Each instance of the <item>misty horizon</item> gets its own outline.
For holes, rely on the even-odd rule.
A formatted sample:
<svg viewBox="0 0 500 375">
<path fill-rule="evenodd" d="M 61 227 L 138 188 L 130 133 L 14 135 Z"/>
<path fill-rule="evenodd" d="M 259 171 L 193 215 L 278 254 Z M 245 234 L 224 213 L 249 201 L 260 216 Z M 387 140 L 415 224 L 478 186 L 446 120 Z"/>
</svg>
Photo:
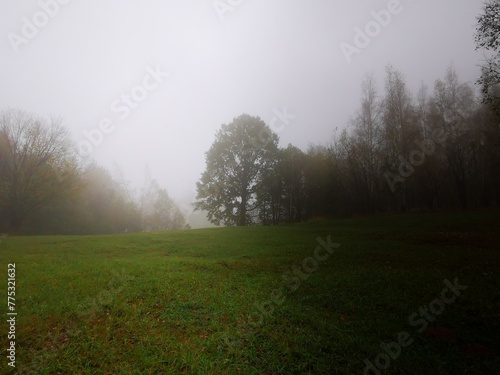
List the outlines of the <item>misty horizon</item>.
<svg viewBox="0 0 500 375">
<path fill-rule="evenodd" d="M 143 184 L 146 170 L 184 207 L 193 201 L 196 183 L 205 167 L 205 153 L 209 148 L 218 129 L 243 113 L 259 117 L 268 124 L 274 124 L 281 148 L 290 143 L 304 150 L 311 144 L 328 145 L 335 131 L 347 127 L 359 104 L 361 82 L 365 74 L 373 73 L 381 90 L 384 84 L 385 66 L 392 65 L 404 74 L 410 90 L 415 96 L 422 82 L 432 91 L 435 80 L 444 76 L 448 67 L 453 64 L 461 80 L 473 85 L 479 76 L 483 53 L 475 51 L 473 36 L 482 1 L 413 2 L 403 0 L 352 4 L 322 1 L 313 5 L 298 1 L 278 2 L 248 1 L 232 7 L 217 7 L 217 2 L 200 2 L 195 4 L 152 2 L 146 7 L 132 2 L 98 2 L 59 1 L 59 8 L 42 7 L 38 1 L 5 4 L 3 13 L 2 71 L 8 72 L 1 89 L 2 108 L 20 108 L 44 117 L 60 117 L 77 144 L 87 141 L 93 130 L 101 127 L 107 131 L 98 145 L 92 145 L 89 157 L 112 172 L 120 169 L 133 190 L 138 191 Z M 372 21 L 382 23 L 366 47 L 360 48 L 358 30 L 364 31 Z M 346 43 L 359 51 L 347 56 L 345 52 Z M 381 13 L 392 6 L 394 11 L 389 19 Z M 40 13 L 48 13 L 46 26 Z M 31 39 L 24 35 L 38 29 Z"/>
</svg>

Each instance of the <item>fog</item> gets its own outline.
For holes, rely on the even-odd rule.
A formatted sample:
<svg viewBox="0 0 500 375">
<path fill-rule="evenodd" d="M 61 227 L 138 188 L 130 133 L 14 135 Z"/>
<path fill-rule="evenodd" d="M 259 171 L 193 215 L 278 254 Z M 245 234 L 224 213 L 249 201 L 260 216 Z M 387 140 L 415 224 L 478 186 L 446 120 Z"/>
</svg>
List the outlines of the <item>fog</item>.
<svg viewBox="0 0 500 375">
<path fill-rule="evenodd" d="M 259 116 L 277 132 L 282 146 L 291 143 L 305 150 L 309 144 L 326 144 L 332 137 L 334 129 L 345 127 L 358 106 L 361 80 L 366 73 L 373 72 L 382 88 L 385 68 L 389 63 L 404 73 L 411 90 L 415 92 L 424 81 L 432 91 L 433 82 L 444 75 L 448 66 L 453 63 L 462 81 L 474 83 L 479 76 L 482 53 L 475 52 L 474 37 L 475 23 L 484 2 L 480 0 L 318 1 L 279 0 L 213 1 L 137 1 L 123 0 L 95 1 L 2 1 L 0 16 L 1 83 L 0 94 L 1 109 L 21 108 L 45 117 L 61 117 L 81 149 L 100 164 L 111 170 L 120 169 L 133 189 L 142 186 L 146 169 L 178 202 L 189 203 L 194 197 L 194 187 L 205 167 L 205 153 L 213 142 L 216 129 L 243 113 Z M 367 30 L 374 35 L 363 49 L 355 45 L 356 29 Z M 357 49 L 356 53 L 345 54 L 346 43 Z M 374 25 L 376 16 L 384 25 Z M 85 134 L 95 137 L 93 145 Z"/>
</svg>

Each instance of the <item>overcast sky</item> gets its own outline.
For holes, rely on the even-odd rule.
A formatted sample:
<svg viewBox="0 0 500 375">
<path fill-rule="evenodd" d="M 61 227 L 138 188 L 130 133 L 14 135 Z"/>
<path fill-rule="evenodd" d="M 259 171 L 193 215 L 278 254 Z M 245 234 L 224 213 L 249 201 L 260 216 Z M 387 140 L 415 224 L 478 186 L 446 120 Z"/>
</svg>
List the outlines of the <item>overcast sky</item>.
<svg viewBox="0 0 500 375">
<path fill-rule="evenodd" d="M 11 107 L 24 109 L 42 116 L 60 116 L 71 131 L 76 142 L 100 164 L 111 170 L 116 163 L 134 188 L 142 184 L 146 167 L 174 198 L 184 202 L 192 198 L 195 184 L 205 167 L 205 155 L 221 125 L 244 113 L 260 117 L 268 124 L 273 123 L 283 147 L 291 143 L 305 150 L 309 144 L 326 144 L 331 138 L 335 127 L 344 128 L 358 107 L 363 74 L 374 72 L 382 88 L 385 66 L 391 64 L 404 73 L 411 90 L 416 92 L 422 81 L 432 87 L 435 80 L 444 76 L 448 66 L 453 63 L 462 81 L 473 83 L 478 77 L 482 53 L 475 52 L 473 38 L 477 16 L 482 12 L 483 0 L 400 0 L 383 1 L 297 0 L 98 0 L 24 0 L 0 2 L 0 104 L 0 111 Z M 91 145 L 83 132 L 88 131 L 99 141 L 96 131 L 100 126 L 106 131 L 99 145 Z M 357 28 L 368 31 L 373 37 L 355 39 Z M 284 123 L 276 114 L 286 110 Z"/>
</svg>

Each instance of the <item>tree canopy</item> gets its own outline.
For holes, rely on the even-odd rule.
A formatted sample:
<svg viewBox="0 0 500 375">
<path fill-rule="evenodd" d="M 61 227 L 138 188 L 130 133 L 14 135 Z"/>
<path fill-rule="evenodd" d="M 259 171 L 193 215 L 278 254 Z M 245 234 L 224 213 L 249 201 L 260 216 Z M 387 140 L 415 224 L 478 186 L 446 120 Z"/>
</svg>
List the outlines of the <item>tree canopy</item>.
<svg viewBox="0 0 500 375">
<path fill-rule="evenodd" d="M 475 37 L 477 49 L 485 49 L 490 55 L 486 57 L 486 62 L 482 68 L 482 75 L 478 82 L 482 85 L 483 96 L 486 102 L 492 104 L 500 117 L 500 25 L 500 0 L 491 0 L 486 3 L 483 14 L 479 16 L 478 21 L 477 32 Z"/>
<path fill-rule="evenodd" d="M 79 156 L 66 128 L 57 120 L 51 119 L 47 120 L 21 110 L 11 109 L 0 113 L 0 232 L 7 231 L 13 234 L 97 234 L 148 231 L 159 231 L 188 228 L 184 215 L 169 196 L 166 189 L 154 182 L 138 198 L 134 194 L 123 181 L 114 177 L 105 169 L 92 162 L 84 163 Z"/>
<path fill-rule="evenodd" d="M 257 193 L 265 172 L 270 166 L 277 151 L 278 138 L 260 118 L 243 114 L 227 125 L 223 125 L 217 133 L 213 144 L 206 154 L 206 169 L 197 185 L 197 200 L 194 204 L 195 209 L 207 211 L 208 218 L 214 225 L 237 225 L 242 226 L 254 223 L 258 215 Z"/>
<path fill-rule="evenodd" d="M 391 66 L 387 66 L 383 89 L 380 93 L 375 77 L 369 74 L 362 83 L 360 107 L 346 128 L 327 145 L 311 145 L 306 152 L 292 145 L 282 148 L 278 148 L 278 139 L 258 117 L 243 115 L 222 126 L 206 156 L 206 169 L 197 185 L 198 193 L 195 208 L 205 210 L 210 221 L 218 225 L 246 225 L 257 224 L 270 225 L 312 219 L 316 217 L 432 209 L 437 208 L 463 208 L 487 206 L 500 201 L 500 155 L 499 151 L 500 130 L 490 108 L 481 102 L 470 85 L 461 81 L 452 65 L 442 78 L 435 81 L 432 93 L 423 85 L 415 96 L 409 91 L 404 74 Z"/>
<path fill-rule="evenodd" d="M 17 233 L 28 215 L 43 208 L 53 200 L 62 196 L 73 193 L 79 187 L 79 162 L 73 150 L 69 136 L 65 128 L 61 126 L 60 121 L 54 120 L 49 121 L 20 110 L 9 110 L 0 114 L 0 205 L 9 217 L 10 229 L 13 233 Z"/>
</svg>

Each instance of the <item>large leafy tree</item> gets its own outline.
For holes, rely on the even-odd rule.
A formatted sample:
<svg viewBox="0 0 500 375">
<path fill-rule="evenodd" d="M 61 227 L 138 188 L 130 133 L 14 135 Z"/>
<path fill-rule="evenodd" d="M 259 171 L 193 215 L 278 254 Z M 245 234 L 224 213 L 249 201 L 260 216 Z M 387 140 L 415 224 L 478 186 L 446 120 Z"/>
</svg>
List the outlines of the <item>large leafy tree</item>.
<svg viewBox="0 0 500 375">
<path fill-rule="evenodd" d="M 0 208 L 8 217 L 12 234 L 18 233 L 24 221 L 30 214 L 43 208 L 56 198 L 66 195 L 79 187 L 79 165 L 75 150 L 72 146 L 68 133 L 59 121 L 48 121 L 20 110 L 8 110 L 0 114 Z"/>
<path fill-rule="evenodd" d="M 500 117 L 500 0 L 491 0 L 486 3 L 483 14 L 478 18 L 477 32 L 475 37 L 477 49 L 484 49 L 490 52 L 485 64 L 482 68 L 482 75 L 478 82 L 482 87 L 483 95 L 486 102 L 491 104 Z"/>
<path fill-rule="evenodd" d="M 278 138 L 260 118 L 244 114 L 234 119 L 230 124 L 224 124 L 216 134 L 216 138 L 206 155 L 206 169 L 197 185 L 197 199 L 194 204 L 195 210 L 206 210 L 208 219 L 215 225 L 236 225 L 241 226 L 253 224 L 259 216 L 259 206 L 257 200 L 257 194 L 264 180 L 262 176 L 272 165 L 277 153 Z"/>
</svg>

